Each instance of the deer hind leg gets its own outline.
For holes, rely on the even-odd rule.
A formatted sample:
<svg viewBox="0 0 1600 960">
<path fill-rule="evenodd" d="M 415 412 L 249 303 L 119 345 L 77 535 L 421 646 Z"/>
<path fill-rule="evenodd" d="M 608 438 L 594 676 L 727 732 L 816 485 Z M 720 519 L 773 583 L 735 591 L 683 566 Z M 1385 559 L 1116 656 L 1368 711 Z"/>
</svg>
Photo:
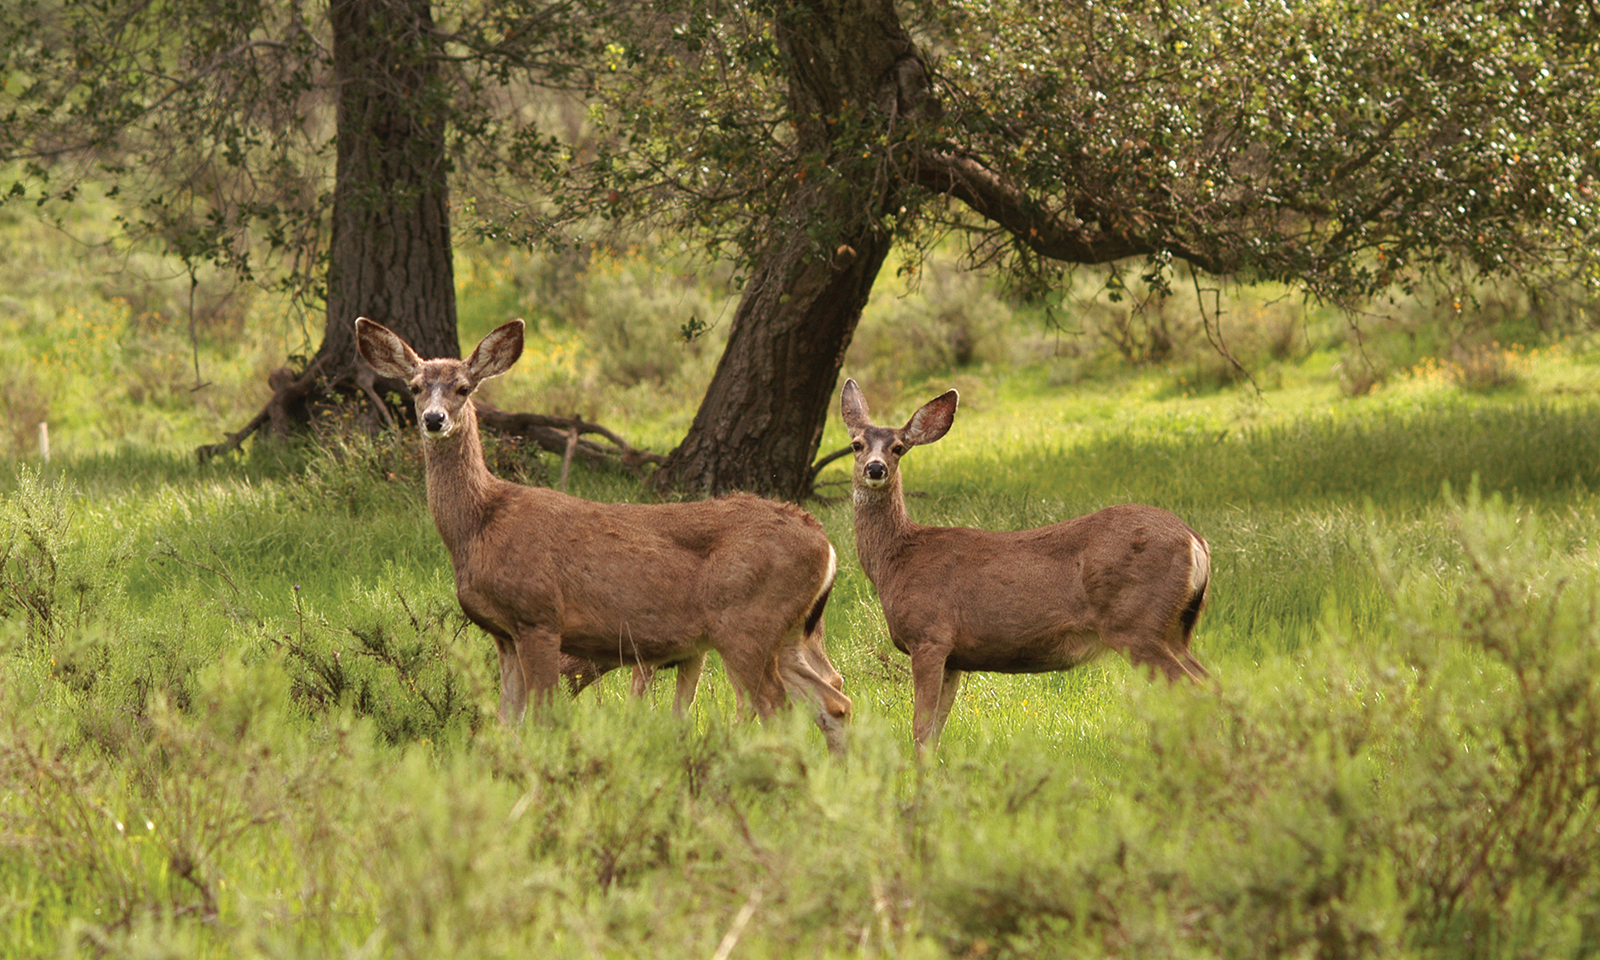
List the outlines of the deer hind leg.
<svg viewBox="0 0 1600 960">
<path fill-rule="evenodd" d="M 844 681 L 842 676 L 831 662 L 827 654 L 822 622 L 818 620 L 814 628 L 806 632 L 803 639 L 802 652 L 807 661 L 817 674 L 836 691 L 843 693 Z"/>
<path fill-rule="evenodd" d="M 712 645 L 721 656 L 724 668 L 735 691 L 739 714 L 743 717 L 756 716 L 766 719 L 786 702 L 771 646 L 763 641 L 757 632 L 746 628 L 736 629 L 725 625 L 712 633 Z"/>
<path fill-rule="evenodd" d="M 681 718 L 686 715 L 695 698 L 704 665 L 705 657 L 704 652 L 697 652 L 690 657 L 676 664 L 676 684 L 673 708 L 675 716 Z"/>
<path fill-rule="evenodd" d="M 1161 671 L 1170 683 L 1186 677 L 1198 683 L 1209 676 L 1208 672 L 1189 651 L 1186 644 L 1179 639 L 1166 637 L 1153 638 L 1139 636 L 1107 637 L 1106 644 L 1114 649 L 1125 651 L 1134 665 L 1147 667 L 1153 679 L 1157 670 Z"/>
<path fill-rule="evenodd" d="M 837 569 L 837 558 L 830 544 L 829 549 L 829 567 L 825 582 L 806 617 L 803 627 L 803 652 L 812 667 L 834 690 L 842 693 L 844 686 L 843 678 L 831 662 L 826 652 L 824 613 L 831 594 Z"/>
</svg>

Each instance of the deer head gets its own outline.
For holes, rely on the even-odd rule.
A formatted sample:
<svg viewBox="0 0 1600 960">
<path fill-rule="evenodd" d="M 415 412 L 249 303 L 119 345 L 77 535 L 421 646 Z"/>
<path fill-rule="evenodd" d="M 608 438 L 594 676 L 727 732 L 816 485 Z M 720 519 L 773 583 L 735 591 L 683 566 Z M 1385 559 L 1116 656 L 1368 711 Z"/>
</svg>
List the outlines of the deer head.
<svg viewBox="0 0 1600 960">
<path fill-rule="evenodd" d="M 418 421 L 424 437 L 433 440 L 442 440 L 456 435 L 468 421 L 463 412 L 471 396 L 483 381 L 507 372 L 521 356 L 524 342 L 524 323 L 520 319 L 504 324 L 487 335 L 466 360 L 443 359 L 423 360 L 396 334 L 377 322 L 361 316 L 356 322 L 358 352 L 380 376 L 404 382 L 414 399 Z"/>
<path fill-rule="evenodd" d="M 903 427 L 897 428 L 878 426 L 872 422 L 865 398 L 856 380 L 847 379 L 841 397 L 842 416 L 848 430 L 855 459 L 854 484 L 858 490 L 885 491 L 898 482 L 898 466 L 901 458 L 913 447 L 934 442 L 943 437 L 951 428 L 959 398 L 958 392 L 952 389 L 925 404 L 915 412 Z"/>
</svg>

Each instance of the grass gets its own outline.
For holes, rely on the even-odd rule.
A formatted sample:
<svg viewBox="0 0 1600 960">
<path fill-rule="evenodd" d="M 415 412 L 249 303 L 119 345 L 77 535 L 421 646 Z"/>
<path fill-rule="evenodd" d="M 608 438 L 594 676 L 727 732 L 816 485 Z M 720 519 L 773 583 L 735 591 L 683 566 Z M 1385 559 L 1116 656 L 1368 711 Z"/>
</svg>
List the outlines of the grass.
<svg viewBox="0 0 1600 960">
<path fill-rule="evenodd" d="M 511 732 L 496 723 L 492 645 L 458 613 L 447 558 L 426 514 L 413 439 L 342 437 L 197 466 L 188 451 L 212 427 L 190 411 L 170 418 L 103 378 L 128 376 L 129 327 L 103 345 L 105 368 L 37 372 L 51 414 L 94 397 L 135 428 L 117 434 L 68 415 L 48 466 L 18 445 L 0 478 L 0 936 L 5 956 L 722 956 L 1585 956 L 1600 946 L 1600 656 L 1595 359 L 1581 340 L 1516 354 L 1516 387 L 1475 393 L 1439 364 L 1418 363 L 1353 399 L 1318 349 L 1278 366 L 1271 388 L 1179 389 L 1170 367 L 1061 379 L 1055 362 L 991 354 L 974 367 L 876 379 L 875 413 L 887 423 L 956 381 L 964 401 L 951 435 L 903 463 L 916 520 L 1000 528 L 1036 525 L 1129 499 L 1176 510 L 1213 543 L 1215 586 L 1194 645 L 1218 682 L 1207 690 L 1153 684 L 1114 657 L 1065 674 L 969 677 L 934 759 L 919 763 L 910 745 L 910 677 L 857 562 L 839 467 L 814 510 L 842 556 L 827 622 L 830 648 L 855 703 L 849 756 L 836 761 L 798 710 L 769 724 L 741 723 L 715 657 L 688 719 L 672 718 L 668 682 L 635 701 L 618 675 Z M 615 387 L 629 437 L 666 438 L 685 421 L 684 385 L 669 378 Z M 569 365 L 505 385 L 511 398 L 581 387 L 604 352 L 582 329 L 554 328 L 542 353 Z M 246 378 L 267 351 L 216 334 L 201 347 L 217 378 Z M 575 491 L 601 500 L 639 497 L 631 480 L 578 470 Z M 50 260 L 11 331 L 41 339 Z M 488 261 L 465 273 L 501 306 L 508 296 Z M 872 358 L 893 355 L 878 330 Z"/>
</svg>

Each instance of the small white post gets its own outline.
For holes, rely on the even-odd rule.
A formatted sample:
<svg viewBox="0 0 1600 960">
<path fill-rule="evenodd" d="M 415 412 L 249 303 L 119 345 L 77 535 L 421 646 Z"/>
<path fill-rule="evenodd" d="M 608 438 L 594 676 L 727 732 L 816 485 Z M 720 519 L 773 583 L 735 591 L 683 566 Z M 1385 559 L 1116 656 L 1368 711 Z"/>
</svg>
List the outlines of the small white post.
<svg viewBox="0 0 1600 960">
<path fill-rule="evenodd" d="M 38 425 L 38 440 L 41 456 L 44 462 L 48 463 L 50 459 L 49 435 L 47 422 L 41 421 Z"/>
</svg>

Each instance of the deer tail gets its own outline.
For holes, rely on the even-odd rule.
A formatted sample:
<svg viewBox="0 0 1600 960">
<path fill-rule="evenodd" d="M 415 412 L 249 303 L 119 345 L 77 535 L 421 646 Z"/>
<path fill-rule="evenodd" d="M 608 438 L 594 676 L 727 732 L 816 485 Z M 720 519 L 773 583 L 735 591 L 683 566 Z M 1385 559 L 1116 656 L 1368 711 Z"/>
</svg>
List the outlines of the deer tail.
<svg viewBox="0 0 1600 960">
<path fill-rule="evenodd" d="M 1199 615 L 1205 604 L 1208 592 L 1210 576 L 1210 553 L 1208 544 L 1197 535 L 1191 535 L 1191 566 L 1189 578 L 1189 596 L 1180 616 L 1183 640 L 1186 644 L 1195 627 Z"/>
<path fill-rule="evenodd" d="M 821 621 L 835 581 L 837 570 L 837 554 L 830 542 L 828 546 L 828 568 L 818 593 L 812 603 L 804 625 L 804 634 L 808 636 L 815 632 Z"/>
</svg>

